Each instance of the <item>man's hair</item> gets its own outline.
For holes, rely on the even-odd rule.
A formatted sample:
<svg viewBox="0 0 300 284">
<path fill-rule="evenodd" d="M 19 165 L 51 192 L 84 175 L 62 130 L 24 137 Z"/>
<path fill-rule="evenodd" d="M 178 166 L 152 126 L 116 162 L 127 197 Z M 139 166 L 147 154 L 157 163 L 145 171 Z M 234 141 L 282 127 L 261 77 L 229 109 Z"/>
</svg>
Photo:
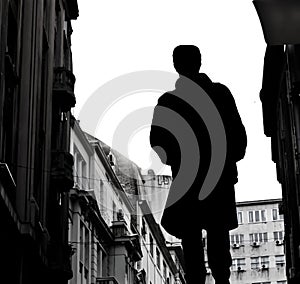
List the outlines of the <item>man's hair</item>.
<svg viewBox="0 0 300 284">
<path fill-rule="evenodd" d="M 199 70 L 201 65 L 201 55 L 200 51 L 198 47 L 193 45 L 180 45 L 176 47 L 175 48 L 173 52 L 173 60 L 174 66 L 177 72 L 182 75 L 187 75 L 191 74 L 198 73 Z"/>
</svg>

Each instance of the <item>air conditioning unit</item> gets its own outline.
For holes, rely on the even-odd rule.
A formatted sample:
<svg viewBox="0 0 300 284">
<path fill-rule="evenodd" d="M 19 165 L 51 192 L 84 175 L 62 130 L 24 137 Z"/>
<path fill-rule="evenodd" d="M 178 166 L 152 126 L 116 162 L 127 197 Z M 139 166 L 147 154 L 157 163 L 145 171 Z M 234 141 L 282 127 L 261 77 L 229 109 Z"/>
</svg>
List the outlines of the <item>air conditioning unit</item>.
<svg viewBox="0 0 300 284">
<path fill-rule="evenodd" d="M 232 246 L 233 249 L 237 249 L 241 246 L 238 244 L 234 243 Z"/>
<path fill-rule="evenodd" d="M 260 245 L 260 243 L 258 242 L 253 242 L 252 245 L 252 247 L 259 247 Z"/>
<path fill-rule="evenodd" d="M 276 246 L 280 246 L 284 244 L 284 241 L 282 240 L 276 240 Z"/>
</svg>

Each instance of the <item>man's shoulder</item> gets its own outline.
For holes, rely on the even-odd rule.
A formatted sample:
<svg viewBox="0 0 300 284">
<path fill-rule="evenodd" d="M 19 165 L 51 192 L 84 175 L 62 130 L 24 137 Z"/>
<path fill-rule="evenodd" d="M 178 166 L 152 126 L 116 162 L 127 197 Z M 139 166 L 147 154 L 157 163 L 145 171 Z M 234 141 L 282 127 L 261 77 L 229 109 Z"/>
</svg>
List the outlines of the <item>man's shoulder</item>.
<svg viewBox="0 0 300 284">
<path fill-rule="evenodd" d="M 230 92 L 229 88 L 225 85 L 219 82 L 213 82 L 213 85 L 214 89 L 221 91 L 223 91 Z"/>
<path fill-rule="evenodd" d="M 218 82 L 214 82 L 213 85 L 213 89 L 214 93 L 219 94 L 223 95 L 222 96 L 222 97 L 226 97 L 228 100 L 229 98 L 233 99 L 233 96 L 230 90 L 227 86 L 223 84 Z"/>
</svg>

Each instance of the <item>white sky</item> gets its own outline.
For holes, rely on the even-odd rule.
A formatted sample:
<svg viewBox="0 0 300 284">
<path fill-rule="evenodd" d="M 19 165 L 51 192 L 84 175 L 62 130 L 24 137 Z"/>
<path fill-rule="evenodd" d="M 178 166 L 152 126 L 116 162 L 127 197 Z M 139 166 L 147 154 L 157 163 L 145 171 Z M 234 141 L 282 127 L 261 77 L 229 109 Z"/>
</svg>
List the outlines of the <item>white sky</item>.
<svg viewBox="0 0 300 284">
<path fill-rule="evenodd" d="M 120 1 L 78 0 L 80 17 L 73 24 L 72 46 L 74 67 L 74 73 L 77 79 L 75 89 L 77 101 L 74 113 L 77 118 L 85 102 L 97 89 L 110 80 L 130 72 L 146 70 L 159 70 L 173 72 L 172 53 L 174 47 L 180 44 L 195 44 L 200 48 L 202 55 L 202 65 L 201 72 L 207 73 L 213 81 L 221 82 L 229 87 L 234 97 L 248 135 L 248 146 L 245 159 L 238 163 L 239 175 L 239 182 L 236 186 L 236 196 L 238 201 L 281 197 L 280 186 L 276 179 L 276 169 L 271 157 L 270 139 L 264 136 L 261 107 L 259 92 L 261 87 L 265 42 L 258 17 L 251 1 L 231 0 L 177 1 L 172 0 L 148 1 L 134 0 Z M 148 92 L 128 97 L 112 106 L 102 120 L 96 136 L 109 145 L 115 129 L 125 116 L 142 107 L 154 106 L 160 94 Z M 129 146 L 129 158 L 145 169 L 149 166 L 150 146 L 148 140 L 149 128 L 142 127 L 134 132 Z"/>
</svg>

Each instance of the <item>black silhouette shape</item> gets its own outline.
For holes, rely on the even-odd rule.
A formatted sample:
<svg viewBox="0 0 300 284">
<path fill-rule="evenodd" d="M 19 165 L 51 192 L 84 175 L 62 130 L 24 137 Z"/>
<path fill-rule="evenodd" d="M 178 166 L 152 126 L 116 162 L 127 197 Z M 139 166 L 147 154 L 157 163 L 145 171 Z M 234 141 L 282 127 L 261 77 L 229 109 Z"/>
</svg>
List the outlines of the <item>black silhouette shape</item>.
<svg viewBox="0 0 300 284">
<path fill-rule="evenodd" d="M 227 87 L 219 83 L 213 83 L 207 75 L 199 72 L 201 64 L 201 54 L 197 46 L 190 45 L 180 45 L 175 48 L 173 54 L 174 67 L 180 76 L 176 83 L 176 89 L 180 87 L 182 80 L 187 77 L 195 82 L 207 93 L 219 112 L 224 125 L 227 142 L 227 153 L 224 168 L 221 176 L 212 193 L 206 199 L 199 201 L 198 195 L 209 168 L 212 148 L 208 130 L 197 110 L 187 103 L 183 97 L 178 97 L 168 91 L 159 98 L 158 103 L 154 111 L 154 117 L 156 116 L 159 108 L 164 107 L 176 112 L 186 121 L 193 131 L 198 143 L 201 158 L 198 173 L 190 189 L 181 189 L 186 192 L 182 198 L 172 205 L 165 208 L 161 223 L 167 232 L 181 239 L 186 263 L 186 279 L 188 284 L 195 283 L 205 283 L 206 272 L 202 241 L 202 229 L 207 230 L 208 263 L 217 284 L 224 284 L 229 283 L 231 260 L 229 238 L 229 230 L 238 227 L 236 212 L 234 185 L 237 181 L 237 171 L 236 162 L 244 158 L 247 142 L 246 133 L 236 106 L 233 96 Z M 189 141 L 185 141 L 181 146 L 174 134 L 168 129 L 152 123 L 150 135 L 150 144 L 164 163 L 171 166 L 173 179 L 175 179 L 180 169 L 181 157 L 181 147 L 189 147 Z M 173 190 L 171 185 L 169 197 Z M 165 150 L 163 154 L 161 149 Z"/>
</svg>

